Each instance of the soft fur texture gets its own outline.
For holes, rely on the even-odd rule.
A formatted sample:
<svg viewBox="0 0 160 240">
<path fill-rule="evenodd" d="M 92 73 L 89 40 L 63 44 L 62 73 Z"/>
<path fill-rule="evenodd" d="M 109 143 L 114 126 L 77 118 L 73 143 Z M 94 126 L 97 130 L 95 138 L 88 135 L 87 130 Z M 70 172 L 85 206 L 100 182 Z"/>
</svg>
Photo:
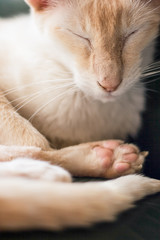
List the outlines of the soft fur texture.
<svg viewBox="0 0 160 240">
<path fill-rule="evenodd" d="M 141 153 L 137 147 L 131 144 L 125 144 L 121 141 L 115 140 L 104 141 L 104 139 L 125 139 L 128 135 L 135 136 L 141 125 L 141 114 L 145 108 L 145 93 L 144 88 L 140 80 L 147 67 L 153 60 L 155 40 L 158 34 L 160 19 L 160 0 L 35 0 L 25 0 L 31 7 L 31 16 L 22 16 L 0 21 L 0 115 L 1 119 L 0 156 L 0 229 L 7 229 L 41 228 L 56 229 L 71 226 L 86 226 L 95 222 L 113 220 L 118 213 L 131 207 L 133 202 L 147 195 L 160 191 L 160 182 L 140 176 L 133 175 L 102 183 L 84 184 L 60 183 L 52 184 L 51 181 L 70 182 L 72 178 L 68 172 L 60 168 L 41 161 L 37 161 L 32 159 L 44 160 L 63 167 L 73 175 L 114 178 L 140 171 L 147 153 Z"/>
</svg>

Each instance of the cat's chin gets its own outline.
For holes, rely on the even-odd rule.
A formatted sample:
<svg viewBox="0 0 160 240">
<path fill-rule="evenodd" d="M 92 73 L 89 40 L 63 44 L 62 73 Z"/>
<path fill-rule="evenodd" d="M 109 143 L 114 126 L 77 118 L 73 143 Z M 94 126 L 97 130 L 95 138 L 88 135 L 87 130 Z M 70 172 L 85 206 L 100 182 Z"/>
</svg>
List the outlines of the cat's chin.
<svg viewBox="0 0 160 240">
<path fill-rule="evenodd" d="M 116 101 L 116 97 L 105 97 L 107 98 L 102 97 L 104 98 L 99 99 L 101 98 L 97 99 L 103 103 L 112 102 Z"/>
<path fill-rule="evenodd" d="M 95 99 L 102 102 L 102 103 L 113 102 L 117 100 L 117 97 L 115 96 L 105 94 L 107 95 L 103 96 L 105 95 L 99 96 L 94 97 Z"/>
<path fill-rule="evenodd" d="M 116 100 L 120 97 L 118 96 L 111 95 L 109 94 L 103 94 L 105 93 L 99 94 L 90 94 L 83 92 L 83 93 L 86 97 L 96 101 L 99 101 L 103 103 L 113 102 L 118 101 Z"/>
</svg>

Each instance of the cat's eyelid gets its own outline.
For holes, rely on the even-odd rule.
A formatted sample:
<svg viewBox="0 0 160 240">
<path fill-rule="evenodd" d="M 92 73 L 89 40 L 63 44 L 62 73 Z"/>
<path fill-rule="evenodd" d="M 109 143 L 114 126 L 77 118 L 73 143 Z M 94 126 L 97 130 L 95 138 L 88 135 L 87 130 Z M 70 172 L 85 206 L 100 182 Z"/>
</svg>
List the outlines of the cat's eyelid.
<svg viewBox="0 0 160 240">
<path fill-rule="evenodd" d="M 127 32 L 125 37 L 126 39 L 135 34 L 144 30 L 148 25 L 149 24 L 144 23 L 140 25 L 136 28 L 133 28 L 128 31 L 128 34 Z"/>
<path fill-rule="evenodd" d="M 62 31 L 69 32 L 74 35 L 82 39 L 87 42 L 88 42 L 88 44 L 92 50 L 93 47 L 91 43 L 91 40 L 87 37 L 85 37 L 77 33 L 76 33 L 71 30 L 67 28 L 60 27 L 56 29 L 59 31 Z"/>
<path fill-rule="evenodd" d="M 140 30 L 138 29 L 132 31 L 124 37 L 126 38 L 124 39 L 127 39 L 138 32 Z"/>
<path fill-rule="evenodd" d="M 78 36 L 79 37 L 83 38 L 84 39 L 88 39 L 89 41 L 89 38 L 81 35 L 81 34 L 71 31 L 73 30 L 67 29 L 67 31 L 71 32 L 73 34 Z"/>
<path fill-rule="evenodd" d="M 76 33 L 69 29 L 66 30 L 70 32 L 71 32 L 71 33 L 80 38 L 88 42 L 89 46 L 92 48 L 91 40 L 87 37 L 85 37 L 77 33 Z"/>
</svg>

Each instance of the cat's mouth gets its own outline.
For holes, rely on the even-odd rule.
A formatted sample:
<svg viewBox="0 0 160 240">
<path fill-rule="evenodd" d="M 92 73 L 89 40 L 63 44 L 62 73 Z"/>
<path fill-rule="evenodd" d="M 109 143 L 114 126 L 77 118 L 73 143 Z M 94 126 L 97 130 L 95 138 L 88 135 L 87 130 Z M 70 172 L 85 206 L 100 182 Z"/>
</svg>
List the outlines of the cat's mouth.
<svg viewBox="0 0 160 240">
<path fill-rule="evenodd" d="M 118 97 L 111 95 L 113 94 L 108 93 L 110 94 L 106 94 L 106 96 L 103 96 L 101 99 L 101 101 L 105 103 L 106 102 L 112 102 L 116 100 L 117 98 Z"/>
<path fill-rule="evenodd" d="M 116 97 L 109 93 L 104 97 L 108 100 L 112 100 L 111 101 L 115 100 Z"/>
<path fill-rule="evenodd" d="M 103 93 L 95 96 L 94 97 L 95 99 L 100 101 L 104 103 L 111 102 L 113 102 L 117 100 L 117 96 L 116 96 L 111 93 L 104 93 L 106 94 Z"/>
<path fill-rule="evenodd" d="M 93 85 L 93 87 L 88 84 L 84 84 L 84 81 L 80 81 L 79 78 L 75 78 L 76 86 L 80 91 L 81 92 L 87 97 L 92 98 L 92 100 L 96 100 L 100 101 L 104 103 L 108 102 L 112 102 L 116 100 L 117 100 L 117 91 L 112 92 L 108 92 L 103 89 L 102 89 L 99 85 L 97 89 L 97 85 Z"/>
<path fill-rule="evenodd" d="M 97 91 L 96 93 L 94 92 L 86 91 L 86 89 L 84 90 L 85 89 L 80 89 L 83 93 L 86 97 L 87 96 L 93 100 L 97 100 L 104 103 L 111 102 L 113 102 L 117 100 L 118 97 L 119 99 L 119 96 L 118 96 L 113 93 L 109 93 L 101 91 Z"/>
</svg>

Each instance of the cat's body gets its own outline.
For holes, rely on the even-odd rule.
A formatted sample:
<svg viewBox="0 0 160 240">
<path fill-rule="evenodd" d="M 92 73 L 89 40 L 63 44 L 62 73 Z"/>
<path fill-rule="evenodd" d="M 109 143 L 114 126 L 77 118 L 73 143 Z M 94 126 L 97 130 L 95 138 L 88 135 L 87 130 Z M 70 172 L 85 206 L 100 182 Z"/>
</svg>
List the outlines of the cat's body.
<svg viewBox="0 0 160 240">
<path fill-rule="evenodd" d="M 140 81 L 141 76 L 147 65 L 151 63 L 153 59 L 155 40 L 158 33 L 159 19 L 159 0 L 146 1 L 108 0 L 92 0 L 88 1 L 64 0 L 59 1 L 27 0 L 34 10 L 33 18 L 25 16 L 7 20 L 0 20 L 0 105 L 1 127 L 0 143 L 7 146 L 0 146 L 0 161 L 12 160 L 18 157 L 28 157 L 49 161 L 54 164 L 60 165 L 75 175 L 115 178 L 119 176 L 137 172 L 141 169 L 146 153 L 140 153 L 139 149 L 133 145 L 128 145 L 116 140 L 88 143 L 59 150 L 51 149 L 45 137 L 49 140 L 52 145 L 58 147 L 87 142 L 118 138 L 123 139 L 130 135 L 135 137 L 141 125 L 141 115 L 145 108 L 145 93 L 144 88 Z M 116 214 L 123 210 L 131 207 L 131 203 L 150 193 L 154 193 L 160 189 L 159 182 L 134 175 L 117 181 L 118 190 L 112 182 L 94 185 L 78 186 L 76 192 L 74 185 L 53 184 L 53 194 L 51 185 L 41 181 L 71 181 L 69 174 L 40 162 L 35 163 L 22 158 L 24 165 L 14 160 L 11 164 L 5 163 L 1 166 L 2 186 L 4 182 L 4 191 L 0 191 L 0 201 L 5 204 L 0 206 L 0 226 L 5 229 L 10 228 L 43 227 L 56 229 L 63 226 L 78 225 L 86 225 L 92 222 L 113 219 Z M 49 196 L 43 201 L 41 193 L 37 191 L 38 205 L 38 213 L 32 214 L 26 211 L 26 202 L 32 209 L 36 204 L 34 192 L 41 187 L 42 195 Z M 13 189 L 9 199 L 6 191 L 7 187 L 14 176 L 20 176 L 13 183 Z M 65 186 L 71 194 L 63 196 L 71 203 L 66 206 L 61 200 Z M 130 189 L 127 188 L 127 181 L 137 184 L 139 180 L 142 192 L 135 186 Z M 27 191 L 24 201 L 21 183 L 18 181 L 23 181 Z M 32 178 L 41 178 L 40 183 L 35 180 L 24 181 L 22 176 Z M 47 211 L 41 213 L 44 204 L 51 212 L 51 220 Z M 78 223 L 75 215 L 78 211 L 83 211 Z M 9 209 L 6 221 L 1 221 L 6 213 L 3 209 Z M 58 192 L 54 204 L 50 201 L 50 191 L 53 199 Z M 47 219 L 46 223 L 41 219 L 36 219 L 43 214 Z M 102 200 L 97 201 L 98 196 L 107 202 L 107 208 Z M 17 202 L 19 209 L 15 208 L 13 203 Z M 14 188 L 19 189 L 18 196 Z M 90 188 L 91 196 L 87 194 Z M 56 207 L 58 213 L 54 214 Z M 59 218 L 65 220 L 59 222 Z M 33 126 L 26 119 L 32 122 Z M 29 185 L 33 185 L 32 190 Z M 20 207 L 21 198 L 23 200 Z M 10 205 L 5 205 L 6 201 Z M 106 198 L 109 193 L 110 197 Z M 11 147 L 15 145 L 19 147 Z"/>
</svg>

